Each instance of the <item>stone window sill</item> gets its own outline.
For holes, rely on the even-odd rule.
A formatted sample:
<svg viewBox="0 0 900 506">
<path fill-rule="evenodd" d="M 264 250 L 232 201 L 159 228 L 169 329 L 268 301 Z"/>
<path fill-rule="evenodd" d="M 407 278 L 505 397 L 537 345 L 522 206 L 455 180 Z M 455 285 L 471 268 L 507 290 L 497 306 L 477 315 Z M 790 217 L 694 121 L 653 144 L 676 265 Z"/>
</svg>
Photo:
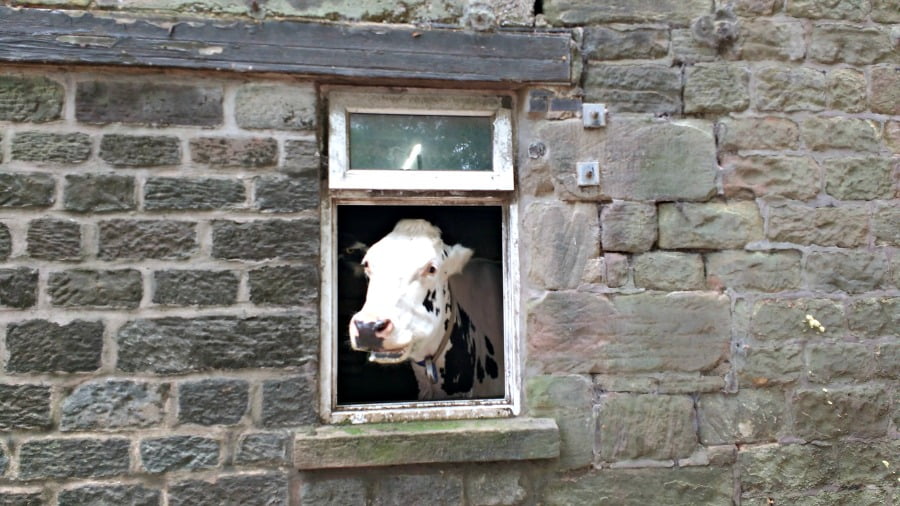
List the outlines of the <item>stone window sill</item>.
<svg viewBox="0 0 900 506">
<path fill-rule="evenodd" d="M 407 422 L 355 425 L 330 425 L 318 427 L 309 433 L 296 434 L 294 449 L 294 464 L 302 470 L 337 468 L 385 466 L 411 464 L 536 460 L 558 458 L 560 450 L 559 430 L 553 418 L 512 418 L 500 419 Z"/>
</svg>

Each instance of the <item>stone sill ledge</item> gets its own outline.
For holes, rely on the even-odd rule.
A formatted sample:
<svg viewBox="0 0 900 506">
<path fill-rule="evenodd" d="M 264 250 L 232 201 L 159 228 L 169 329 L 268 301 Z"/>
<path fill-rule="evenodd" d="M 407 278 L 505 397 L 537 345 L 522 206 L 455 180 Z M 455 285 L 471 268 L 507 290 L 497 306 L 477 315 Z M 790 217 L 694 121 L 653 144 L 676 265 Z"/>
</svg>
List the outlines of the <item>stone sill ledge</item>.
<svg viewBox="0 0 900 506">
<path fill-rule="evenodd" d="M 553 418 L 511 418 L 507 419 L 434 421 L 348 425 L 329 425 L 315 428 L 312 432 L 295 436 L 294 463 L 301 470 L 435 463 L 458 463 L 550 459 L 559 458 L 560 446 L 559 430 Z"/>
</svg>

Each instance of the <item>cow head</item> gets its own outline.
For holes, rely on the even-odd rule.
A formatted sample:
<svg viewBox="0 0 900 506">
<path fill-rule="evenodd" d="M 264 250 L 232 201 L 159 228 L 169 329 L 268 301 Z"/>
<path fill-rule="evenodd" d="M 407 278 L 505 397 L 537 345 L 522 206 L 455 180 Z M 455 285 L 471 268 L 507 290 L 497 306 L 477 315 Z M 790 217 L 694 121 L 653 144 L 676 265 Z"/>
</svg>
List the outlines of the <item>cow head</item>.
<svg viewBox="0 0 900 506">
<path fill-rule="evenodd" d="M 400 220 L 392 232 L 370 247 L 362 261 L 368 280 L 366 299 L 361 310 L 352 316 L 349 327 L 351 346 L 356 350 L 370 352 L 370 360 L 382 363 L 397 363 L 408 359 L 421 360 L 435 352 L 444 336 L 453 327 L 452 306 L 448 283 L 448 277 L 460 272 L 473 253 L 471 249 L 458 245 L 449 246 L 443 243 L 440 230 L 426 220 Z"/>
</svg>

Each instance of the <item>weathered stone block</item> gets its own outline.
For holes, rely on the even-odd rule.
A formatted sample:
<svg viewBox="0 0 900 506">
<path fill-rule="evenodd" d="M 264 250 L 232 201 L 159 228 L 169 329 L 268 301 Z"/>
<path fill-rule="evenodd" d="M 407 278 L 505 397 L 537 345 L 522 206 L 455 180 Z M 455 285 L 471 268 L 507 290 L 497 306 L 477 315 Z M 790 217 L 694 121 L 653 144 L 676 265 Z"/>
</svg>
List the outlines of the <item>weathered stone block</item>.
<svg viewBox="0 0 900 506">
<path fill-rule="evenodd" d="M 247 318 L 223 317 L 139 319 L 126 323 L 119 331 L 116 337 L 118 345 L 118 369 L 126 372 L 181 373 L 217 369 L 234 369 L 297 366 L 310 360 L 316 355 L 318 347 L 318 333 L 316 317 L 307 315 L 292 316 L 271 316 Z"/>
<path fill-rule="evenodd" d="M 59 261 L 70 261 L 82 259 L 81 244 L 81 225 L 74 221 L 49 218 L 44 218 L 30 221 L 27 233 L 27 251 L 29 256 L 37 259 Z"/>
<path fill-rule="evenodd" d="M 701 64 L 687 68 L 683 95 L 685 113 L 717 113 L 746 110 L 750 103 L 749 89 L 750 71 L 746 66 L 727 63 Z"/>
<path fill-rule="evenodd" d="M 264 427 L 274 427 L 315 424 L 318 420 L 317 407 L 317 389 L 315 375 L 311 368 L 307 367 L 304 375 L 276 380 L 263 381 L 262 390 L 262 401 L 261 422 Z"/>
<path fill-rule="evenodd" d="M 6 121 L 40 123 L 60 119 L 64 98 L 64 88 L 59 82 L 43 77 L 4 75 L 0 77 L 0 121 Z"/>
<path fill-rule="evenodd" d="M 302 504 L 324 505 L 333 504 L 338 504 L 350 506 L 366 506 L 366 484 L 361 478 L 321 478 L 310 476 L 304 476 L 300 489 L 300 497 Z"/>
<path fill-rule="evenodd" d="M 528 496 L 526 488 L 522 486 L 522 482 L 527 482 L 527 478 L 523 476 L 521 472 L 515 470 L 501 469 L 489 465 L 467 476 L 465 482 L 466 492 L 470 502 L 474 506 L 510 506 L 522 504 Z"/>
<path fill-rule="evenodd" d="M 230 305 L 236 301 L 239 282 L 238 274 L 230 271 L 174 270 L 155 272 L 153 276 L 155 287 L 153 298 L 153 303 L 168 305 Z"/>
<path fill-rule="evenodd" d="M 693 34 L 693 30 L 689 29 L 671 29 L 671 44 L 674 63 L 679 64 L 693 64 L 701 62 L 714 62 L 719 59 L 718 50 L 711 46 L 696 39 Z"/>
<path fill-rule="evenodd" d="M 774 13 L 775 4 L 775 0 L 738 0 L 733 4 L 734 12 L 737 14 L 742 16 L 763 15 L 768 15 Z"/>
<path fill-rule="evenodd" d="M 599 5 L 588 0 L 548 0 L 544 5 L 544 16 L 553 25 L 582 25 L 615 22 L 630 22 L 635 23 L 658 22 L 670 23 L 683 26 L 688 24 L 696 17 L 708 14 L 710 7 L 708 3 L 698 0 L 679 1 L 675 0 L 640 0 L 636 1 L 622 0 L 609 1 Z"/>
<path fill-rule="evenodd" d="M 193 162 L 228 168 L 257 168 L 275 165 L 278 158 L 278 150 L 277 141 L 272 138 L 242 138 L 207 137 L 191 139 L 190 143 L 191 157 Z"/>
<path fill-rule="evenodd" d="M 880 65 L 871 68 L 871 87 L 872 93 L 870 101 L 870 105 L 873 112 L 891 115 L 900 115 L 900 80 L 900 69 L 895 65 Z"/>
<path fill-rule="evenodd" d="M 293 177 L 277 176 L 262 176 L 254 179 L 255 188 L 254 199 L 257 208 L 265 212 L 297 212 L 312 209 L 316 209 L 319 204 L 319 180 L 315 172 L 308 172 Z"/>
<path fill-rule="evenodd" d="M 738 464 L 740 471 L 742 492 L 751 496 L 761 496 L 783 490 L 806 490 L 818 488 L 827 484 L 835 473 L 837 468 L 837 459 L 832 459 L 828 448 L 823 446 L 792 444 L 783 445 L 772 444 L 760 446 L 749 446 L 741 448 L 738 452 Z"/>
<path fill-rule="evenodd" d="M 763 239 L 763 222 L 758 208 L 755 202 L 734 202 L 730 203 L 665 203 L 659 205 L 659 247 L 666 249 L 716 249 L 743 248 L 746 244 Z"/>
<path fill-rule="evenodd" d="M 694 403 L 688 396 L 608 394 L 601 397 L 598 404 L 595 444 L 599 452 L 599 458 L 605 462 L 646 459 L 653 460 L 675 459 L 689 456 L 697 446 L 697 435 L 694 426 Z"/>
<path fill-rule="evenodd" d="M 884 23 L 900 23 L 900 10 L 895 0 L 871 0 L 872 8 L 870 15 L 873 21 Z"/>
<path fill-rule="evenodd" d="M 42 506 L 48 503 L 48 499 L 42 491 L 38 490 L 25 490 L 17 488 L 12 490 L 6 489 L 0 489 L 0 503 L 4 506 Z"/>
<path fill-rule="evenodd" d="M 529 415 L 554 418 L 559 428 L 560 441 L 559 446 L 560 459 L 559 466 L 564 469 L 573 469 L 589 466 L 593 460 L 593 447 L 584 443 L 593 439 L 594 427 L 592 411 L 593 395 L 591 382 L 587 377 L 575 375 L 544 375 L 529 377 L 526 386 Z"/>
<path fill-rule="evenodd" d="M 178 423 L 191 423 L 203 425 L 229 425 L 239 423 L 247 412 L 249 408 L 249 384 L 246 380 L 216 378 L 192 382 L 185 382 L 178 385 Z"/>
<path fill-rule="evenodd" d="M 103 135 L 100 146 L 99 157 L 114 167 L 152 167 L 172 165 L 176 165 L 181 162 L 180 141 L 178 137 L 170 136 L 141 136 L 114 134 Z"/>
<path fill-rule="evenodd" d="M 300 265 L 298 266 L 279 266 L 263 267 L 249 271 L 250 302 L 260 305 L 301 305 L 314 308 L 317 303 L 319 291 L 319 271 L 317 266 L 311 265 Z"/>
<path fill-rule="evenodd" d="M 813 252 L 808 254 L 804 276 L 807 285 L 810 289 L 828 292 L 843 291 L 850 293 L 860 293 L 873 290 L 884 286 L 888 278 L 888 263 L 883 251 L 849 250 L 847 251 Z"/>
<path fill-rule="evenodd" d="M 0 223 L 0 260 L 4 260 L 8 258 L 12 252 L 12 238 L 8 227 L 4 224 Z"/>
<path fill-rule="evenodd" d="M 30 320 L 18 323 L 10 323 L 7 329 L 6 344 L 9 356 L 6 366 L 6 371 L 17 373 L 87 372 L 96 370 L 100 367 L 104 326 L 102 322 L 75 320 L 67 324 L 60 324 L 43 320 Z"/>
<path fill-rule="evenodd" d="M 819 169 L 814 160 L 808 157 L 784 155 L 786 156 L 764 156 L 726 157 L 723 161 L 724 168 L 723 183 L 726 197 L 742 198 L 777 197 L 799 200 L 808 200 L 813 198 L 820 192 Z M 763 149 L 785 149 L 772 147 Z"/>
<path fill-rule="evenodd" d="M 826 184 L 825 189 L 827 193 L 838 199 L 845 200 L 855 200 L 888 199 L 894 196 L 892 176 L 894 162 L 890 158 L 876 157 L 858 157 L 826 159 L 824 163 Z"/>
<path fill-rule="evenodd" d="M 744 150 L 779 150 L 796 149 L 799 145 L 799 127 L 795 122 L 786 118 L 768 117 L 760 118 L 723 118 L 716 126 L 719 149 L 729 152 Z"/>
<path fill-rule="evenodd" d="M 49 162 L 71 164 L 77 164 L 85 161 L 90 157 L 92 141 L 89 135 L 81 133 L 71 133 L 67 134 L 31 131 L 15 133 L 12 142 L 11 154 L 13 159 L 38 162 Z"/>
<path fill-rule="evenodd" d="M 825 74 L 817 69 L 805 67 L 768 66 L 760 69 L 756 73 L 756 98 L 757 109 L 761 111 L 793 112 L 800 111 L 820 111 L 825 108 L 827 100 L 827 80 Z"/>
<path fill-rule="evenodd" d="M 161 473 L 173 471 L 206 469 L 216 467 L 219 460 L 220 444 L 217 440 L 198 436 L 164 436 L 166 437 L 143 439 L 140 444 L 140 453 L 142 469 L 152 473 Z"/>
<path fill-rule="evenodd" d="M 787 242 L 807 245 L 812 244 L 823 246 L 836 246 L 849 248 L 866 246 L 867 242 L 869 214 L 866 206 L 846 205 L 839 207 L 813 207 L 788 202 L 784 205 L 769 207 L 769 224 L 767 234 L 769 239 L 779 242 Z"/>
<path fill-rule="evenodd" d="M 223 120 L 223 91 L 221 87 L 209 87 L 160 83 L 149 80 L 139 82 L 113 81 L 94 81 L 78 82 L 76 90 L 75 114 L 78 121 L 89 123 L 109 123 L 116 122 L 162 126 L 171 125 L 185 125 L 212 126 L 221 124 Z"/>
<path fill-rule="evenodd" d="M 12 269 L 0 269 L 0 306 L 22 309 L 32 307 L 36 304 L 38 285 L 38 271 L 23 267 Z"/>
<path fill-rule="evenodd" d="M 829 109 L 838 109 L 850 112 L 861 112 L 866 109 L 867 87 L 865 76 L 863 73 L 852 69 L 836 69 L 828 73 L 828 87 L 829 93 L 827 105 Z"/>
<path fill-rule="evenodd" d="M 76 488 L 60 490 L 58 498 L 58 506 L 107 505 L 150 506 L 159 506 L 162 494 L 159 489 L 147 488 L 140 485 L 112 485 L 108 486 L 90 485 Z"/>
<path fill-rule="evenodd" d="M 743 389 L 735 395 L 721 393 L 701 395 L 697 405 L 700 441 L 705 445 L 711 445 L 775 441 L 784 431 L 787 420 L 784 397 L 780 391 L 758 390 Z"/>
<path fill-rule="evenodd" d="M 789 0 L 787 7 L 787 12 L 793 16 L 816 19 L 826 18 L 831 19 L 854 20 L 858 21 L 864 19 L 870 8 L 870 0 L 853 0 L 838 2 L 837 3 L 824 0 Z"/>
<path fill-rule="evenodd" d="M 769 18 L 742 20 L 740 26 L 740 37 L 736 43 L 736 53 L 742 60 L 768 60 L 797 61 L 802 60 L 806 52 L 806 42 L 804 36 L 804 27 L 801 22 L 793 20 L 777 20 Z M 774 2 L 766 0 L 769 5 Z"/>
<path fill-rule="evenodd" d="M 528 319 L 529 334 L 528 351 L 529 362 L 538 370 L 549 372 L 594 373 L 693 372 L 707 370 L 715 366 L 728 350 L 730 318 L 728 297 L 713 293 L 645 293 L 632 295 L 608 296 L 586 293 L 560 291 L 548 293 L 530 304 Z"/>
<path fill-rule="evenodd" d="M 233 462 L 238 465 L 256 464 L 271 465 L 289 465 L 289 454 L 288 450 L 289 440 L 289 435 L 280 433 L 253 433 L 243 435 L 238 443 Z"/>
<path fill-rule="evenodd" d="M 900 121 L 886 121 L 884 128 L 884 140 L 890 150 L 895 153 L 900 153 Z"/>
<path fill-rule="evenodd" d="M 802 349 L 799 345 L 769 346 L 749 345 L 744 349 L 739 351 L 740 355 L 736 361 L 739 380 L 742 386 L 764 387 L 779 384 L 792 383 L 799 380 L 804 367 Z"/>
<path fill-rule="evenodd" d="M 890 408 L 889 394 L 881 387 L 872 384 L 856 387 L 847 386 L 828 388 L 805 389 L 801 388 L 795 391 L 792 397 L 791 406 L 794 422 L 793 433 L 797 436 L 809 440 L 824 440 L 845 437 L 874 438 L 887 436 Z"/>
<path fill-rule="evenodd" d="M 657 468 L 653 469 L 612 469 L 592 470 L 588 473 L 551 482 L 543 491 L 543 503 L 552 506 L 567 506 L 577 504 L 595 504 L 599 501 L 622 505 L 657 504 L 725 505 L 732 502 L 733 480 L 731 467 L 690 467 L 678 469 Z"/>
<path fill-rule="evenodd" d="M 875 244 L 886 246 L 900 246 L 900 207 L 893 202 L 889 202 L 881 205 L 877 205 L 872 216 L 872 230 L 875 237 Z"/>
<path fill-rule="evenodd" d="M 749 335 L 759 341 L 776 341 L 807 338 L 820 335 L 829 336 L 839 335 L 844 326 L 844 312 L 842 307 L 838 302 L 828 299 L 819 299 L 802 298 L 798 299 L 764 299 L 755 302 L 750 311 Z M 809 326 L 806 315 L 810 315 L 818 321 L 825 329 L 824 333 Z"/>
<path fill-rule="evenodd" d="M 50 174 L 21 174 L 6 172 L 0 175 L 0 207 L 7 208 L 31 208 L 50 207 L 55 201 L 55 180 Z"/>
<path fill-rule="evenodd" d="M 289 489 L 287 477 L 282 473 L 256 473 L 252 474 L 239 474 L 219 476 L 213 481 L 189 480 L 173 483 L 169 488 L 169 506 L 220 506 L 226 504 L 232 504 L 246 506 L 287 506 L 289 499 Z"/>
<path fill-rule="evenodd" d="M 101 380 L 81 384 L 63 400 L 61 408 L 60 430 L 65 431 L 92 430 L 112 430 L 130 428 L 144 428 L 159 425 L 165 415 L 165 404 L 169 385 L 119 380 Z"/>
<path fill-rule="evenodd" d="M 106 260 L 139 259 L 186 259 L 197 251 L 198 247 L 195 228 L 196 223 L 164 220 L 140 220 L 119 219 L 99 222 L 99 258 Z"/>
<path fill-rule="evenodd" d="M 892 48 L 889 32 L 885 28 L 874 26 L 862 26 L 843 23 L 823 23 L 814 25 L 809 45 L 808 58 L 821 63 L 845 63 L 853 65 L 864 65 L 882 62 L 890 62 L 895 63 L 899 60 Z"/>
<path fill-rule="evenodd" d="M 666 56 L 669 46 L 669 35 L 667 30 L 651 28 L 585 27 L 582 54 L 590 60 L 607 61 L 621 59 L 654 59 Z"/>
<path fill-rule="evenodd" d="M 723 376 L 711 376 L 700 373 L 644 373 L 635 375 L 623 375 L 619 374 L 603 375 L 593 375 L 595 388 L 607 392 L 640 393 L 667 394 L 694 394 L 700 392 L 719 392 L 723 390 L 725 383 Z"/>
<path fill-rule="evenodd" d="M 52 422 L 50 410 L 50 387 L 43 385 L 17 384 L 2 384 L 0 388 L 0 428 L 6 431 L 48 429 L 52 426 Z"/>
<path fill-rule="evenodd" d="M 862 338 L 873 338 L 892 335 L 900 326 L 900 297 L 872 297 L 853 301 L 848 308 L 848 321 L 850 331 L 855 335 Z"/>
<path fill-rule="evenodd" d="M 128 473 L 130 458 L 129 451 L 130 441 L 125 438 L 112 438 L 106 439 L 88 438 L 67 439 L 35 439 L 24 442 L 19 449 L 20 466 L 19 477 L 24 480 L 41 480 L 57 478 L 96 478 L 122 475 Z"/>
<path fill-rule="evenodd" d="M 144 207 L 148 210 L 207 210 L 240 207 L 245 203 L 246 199 L 244 186 L 241 181 L 229 179 L 193 178 L 152 177 L 147 180 L 144 186 Z"/>
<path fill-rule="evenodd" d="M 0 445 L 0 477 L 6 474 L 9 464 L 9 458 L 8 451 L 5 445 Z M 2 502 L 6 499 L 3 494 L 4 490 L 0 489 L 0 504 L 6 504 Z"/>
<path fill-rule="evenodd" d="M 318 257 L 319 243 L 319 231 L 317 222 L 302 220 L 265 220 L 246 222 L 237 222 L 218 220 L 212 222 L 213 236 L 212 256 L 218 258 L 253 260 L 276 259 L 301 259 L 312 260 Z"/>
<path fill-rule="evenodd" d="M 408 501 L 419 504 L 432 503 L 451 505 L 462 504 L 463 496 L 463 486 L 461 478 L 456 474 L 446 475 L 426 474 L 428 475 L 389 475 L 374 482 L 372 505 L 377 506 L 382 506 L 398 504 Z"/>
<path fill-rule="evenodd" d="M 889 342 L 876 345 L 875 350 L 876 368 L 875 373 L 879 378 L 900 379 L 900 343 L 896 342 Z M 897 410 L 897 405 L 894 401 L 895 411 Z"/>
<path fill-rule="evenodd" d="M 857 343 L 849 343 L 837 342 L 835 343 L 808 343 L 806 350 L 807 375 L 810 382 L 819 383 L 827 383 L 834 380 L 866 380 L 873 374 L 875 357 L 874 353 L 864 345 Z"/>
<path fill-rule="evenodd" d="M 308 130 L 314 129 L 316 122 L 316 93 L 314 87 L 307 85 L 296 85 L 292 86 L 282 85 L 248 84 L 240 87 L 237 92 L 235 99 L 235 116 L 238 126 L 249 129 Z"/>
<path fill-rule="evenodd" d="M 662 114 L 674 114 L 681 111 L 681 75 L 679 69 L 661 65 L 648 64 L 632 65 L 597 64 L 588 66 L 585 70 L 584 87 L 587 101 L 606 102 L 611 112 L 638 112 Z"/>
<path fill-rule="evenodd" d="M 133 269 L 96 271 L 79 269 L 60 272 L 53 272 L 49 274 L 48 293 L 54 306 L 72 307 L 79 306 L 117 308 L 136 308 L 140 303 L 142 296 L 142 281 L 140 272 Z"/>
<path fill-rule="evenodd" d="M 284 161 L 279 171 L 289 175 L 316 177 L 320 168 L 321 162 L 317 144 L 315 139 L 289 139 L 284 142 Z"/>
<path fill-rule="evenodd" d="M 600 248 L 597 232 L 599 225 L 599 219 L 596 205 L 585 203 L 570 205 L 555 203 L 536 203 L 529 205 L 523 214 L 524 228 L 527 232 L 526 247 L 529 259 L 528 276 L 537 286 L 551 289 L 572 288 L 578 286 L 584 277 L 590 260 L 599 258 Z"/>
<path fill-rule="evenodd" d="M 618 201 L 607 205 L 603 206 L 600 216 L 601 239 L 602 249 L 608 251 L 640 252 L 649 250 L 655 242 L 657 237 L 657 220 L 656 207 L 651 204 Z"/>
<path fill-rule="evenodd" d="M 106 212 L 131 210 L 136 208 L 135 187 L 134 179 L 129 176 L 124 176 L 100 174 L 87 174 L 83 175 L 67 175 L 65 179 L 64 206 L 67 211 L 80 212 Z"/>
<path fill-rule="evenodd" d="M 641 254 L 634 257 L 633 264 L 635 287 L 666 291 L 698 290 L 705 288 L 705 280 L 703 258 L 698 254 L 661 251 L 654 251 Z"/>
<path fill-rule="evenodd" d="M 801 137 L 808 148 L 817 151 L 840 149 L 868 152 L 878 151 L 880 148 L 878 123 L 869 120 L 839 117 L 812 117 L 803 121 L 801 128 Z"/>
<path fill-rule="evenodd" d="M 725 251 L 708 254 L 707 259 L 707 283 L 709 287 L 718 289 L 729 288 L 742 291 L 747 290 L 751 291 L 776 292 L 800 288 L 801 282 L 801 255 L 795 251 L 761 252 L 735 251 Z"/>
</svg>

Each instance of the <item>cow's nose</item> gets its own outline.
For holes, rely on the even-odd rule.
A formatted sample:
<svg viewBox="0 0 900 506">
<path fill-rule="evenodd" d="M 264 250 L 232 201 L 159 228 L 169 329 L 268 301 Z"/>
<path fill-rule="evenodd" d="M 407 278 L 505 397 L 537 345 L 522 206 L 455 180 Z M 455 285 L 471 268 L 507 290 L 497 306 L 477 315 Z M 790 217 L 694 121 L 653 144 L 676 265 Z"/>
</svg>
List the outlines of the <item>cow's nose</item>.
<svg viewBox="0 0 900 506">
<path fill-rule="evenodd" d="M 383 339 L 389 335 L 393 327 L 390 320 L 384 320 L 368 321 L 354 320 L 353 323 L 357 331 L 356 343 L 359 348 L 366 350 L 377 350 L 381 348 Z"/>
</svg>

